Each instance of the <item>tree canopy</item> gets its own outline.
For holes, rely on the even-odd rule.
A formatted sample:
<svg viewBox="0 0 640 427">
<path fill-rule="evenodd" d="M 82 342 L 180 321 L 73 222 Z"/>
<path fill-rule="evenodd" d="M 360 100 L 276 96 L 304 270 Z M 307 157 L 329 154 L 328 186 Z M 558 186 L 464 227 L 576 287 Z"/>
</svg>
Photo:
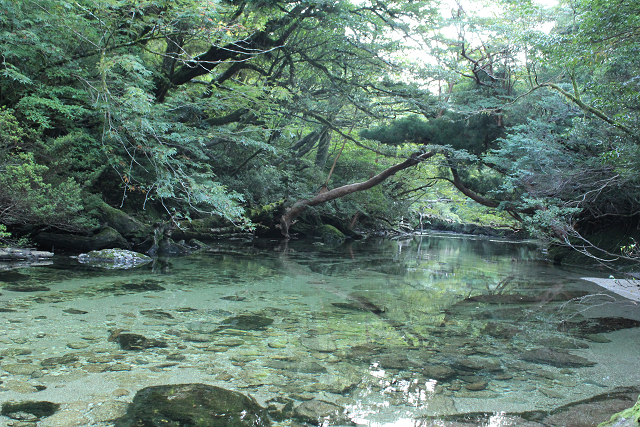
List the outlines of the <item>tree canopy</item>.
<svg viewBox="0 0 640 427">
<path fill-rule="evenodd" d="M 276 203 L 283 235 L 304 210 L 347 221 L 392 222 L 416 212 L 455 216 L 454 211 L 477 220 L 492 209 L 492 221 L 514 221 L 539 236 L 568 242 L 597 227 L 637 223 L 638 202 L 639 90 L 639 7 L 634 1 L 576 0 L 545 8 L 534 2 L 456 2 L 453 8 L 437 1 L 273 0 L 180 1 L 146 0 L 54 1 L 0 0 L 0 214 L 1 232 L 36 233 L 46 228 L 90 234 L 104 225 L 94 211 L 101 201 L 145 219 L 171 221 L 216 216 L 234 225 L 266 232 L 270 225 L 251 223 L 251 210 Z"/>
</svg>

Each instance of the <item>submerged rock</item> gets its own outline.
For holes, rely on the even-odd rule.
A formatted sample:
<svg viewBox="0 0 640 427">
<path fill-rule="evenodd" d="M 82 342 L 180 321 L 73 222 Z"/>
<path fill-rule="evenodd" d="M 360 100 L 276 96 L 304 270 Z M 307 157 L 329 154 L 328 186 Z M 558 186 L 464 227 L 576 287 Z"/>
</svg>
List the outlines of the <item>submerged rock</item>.
<svg viewBox="0 0 640 427">
<path fill-rule="evenodd" d="M 450 379 L 456 375 L 456 371 L 453 369 L 445 365 L 427 365 L 423 367 L 422 372 L 427 378 L 441 381 L 445 381 Z"/>
<path fill-rule="evenodd" d="M 49 287 L 41 285 L 18 284 L 6 286 L 2 289 L 9 291 L 16 292 L 32 292 L 49 291 L 50 289 Z"/>
<path fill-rule="evenodd" d="M 123 350 L 141 350 L 153 347 L 166 348 L 168 344 L 164 341 L 155 339 L 147 338 L 141 335 L 128 333 L 119 333 L 115 339 Z"/>
<path fill-rule="evenodd" d="M 640 397 L 634 406 L 616 414 L 612 416 L 610 420 L 607 422 L 600 424 L 601 427 L 640 427 Z"/>
<path fill-rule="evenodd" d="M 335 424 L 349 424 L 351 423 L 345 414 L 345 409 L 342 407 L 333 403 L 315 399 L 303 402 L 294 409 L 294 417 L 301 421 L 315 425 L 321 426 Z"/>
<path fill-rule="evenodd" d="M 137 392 L 125 415 L 116 420 L 115 427 L 163 427 L 262 427 L 271 426 L 266 409 L 257 404 L 254 400 L 240 393 L 218 387 L 202 384 L 179 384 L 147 387 Z"/>
<path fill-rule="evenodd" d="M 222 321 L 223 327 L 231 328 L 241 330 L 256 330 L 263 329 L 272 324 L 274 320 L 270 318 L 265 316 L 255 315 L 240 315 L 238 316 L 231 317 Z"/>
<path fill-rule="evenodd" d="M 601 318 L 591 318 L 578 322 L 562 322 L 558 329 L 562 331 L 566 331 L 580 335 L 587 335 L 605 333 L 629 328 L 640 327 L 640 321 L 636 320 L 619 317 L 603 317 Z"/>
<path fill-rule="evenodd" d="M 120 288 L 127 291 L 141 292 L 152 291 L 163 291 L 167 289 L 159 284 L 160 282 L 151 279 L 147 279 L 140 282 L 135 282 L 120 284 L 116 285 L 116 288 Z"/>
<path fill-rule="evenodd" d="M 556 367 L 573 367 L 577 368 L 582 367 L 591 367 L 597 364 L 588 360 L 588 359 L 565 352 L 558 351 L 546 348 L 539 348 L 532 350 L 526 351 L 522 354 L 521 359 L 526 361 L 539 364 L 544 364 Z"/>
<path fill-rule="evenodd" d="M 15 403 L 13 402 L 3 403 L 1 411 L 1 415 L 17 420 L 35 421 L 52 415 L 59 409 L 60 405 L 58 404 L 46 401 L 27 401 Z"/>
<path fill-rule="evenodd" d="M 92 251 L 78 256 L 78 260 L 80 263 L 87 264 L 91 266 L 112 269 L 125 269 L 134 267 L 152 261 L 152 258 L 136 252 L 120 249 L 106 249 L 98 251 Z"/>
</svg>

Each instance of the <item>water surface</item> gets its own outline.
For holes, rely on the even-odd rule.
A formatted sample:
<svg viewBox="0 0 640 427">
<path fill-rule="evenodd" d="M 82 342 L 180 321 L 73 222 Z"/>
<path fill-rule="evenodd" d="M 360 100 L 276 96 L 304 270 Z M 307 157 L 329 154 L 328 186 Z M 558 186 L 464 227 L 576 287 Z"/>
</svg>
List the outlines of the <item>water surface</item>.
<svg viewBox="0 0 640 427">
<path fill-rule="evenodd" d="M 0 403 L 12 400 L 46 400 L 58 402 L 83 425 L 103 425 L 90 416 L 92 406 L 106 402 L 125 405 L 141 387 L 170 383 L 202 382 L 236 390 L 254 396 L 260 403 L 322 399 L 343 407 L 350 422 L 373 426 L 447 425 L 437 419 L 460 419 L 461 414 L 494 413 L 484 425 L 514 425 L 500 421 L 500 413 L 550 413 L 562 406 L 640 384 L 639 329 L 628 321 L 587 319 L 613 317 L 640 320 L 636 304 L 582 279 L 584 269 L 559 268 L 543 261 L 537 245 L 455 237 L 420 236 L 402 241 L 366 240 L 331 248 L 314 242 L 262 241 L 214 244 L 212 249 L 185 258 L 164 260 L 130 270 L 109 270 L 83 265 L 68 257 L 57 256 L 52 265 L 0 271 L 2 334 L 0 338 Z M 117 337 L 128 332 L 164 343 L 161 347 L 122 349 Z"/>
</svg>

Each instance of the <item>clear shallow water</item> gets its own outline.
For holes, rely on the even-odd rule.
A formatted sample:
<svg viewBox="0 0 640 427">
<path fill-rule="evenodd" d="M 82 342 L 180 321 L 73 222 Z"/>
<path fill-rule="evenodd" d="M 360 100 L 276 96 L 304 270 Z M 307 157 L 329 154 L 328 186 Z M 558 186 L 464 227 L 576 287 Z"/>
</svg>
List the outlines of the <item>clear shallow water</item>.
<svg viewBox="0 0 640 427">
<path fill-rule="evenodd" d="M 552 266 L 539 260 L 541 255 L 535 245 L 446 237 L 423 236 L 403 241 L 366 240 L 332 248 L 308 242 L 270 242 L 218 244 L 209 251 L 127 270 L 107 270 L 84 266 L 69 258 L 57 257 L 52 265 L 0 272 L 0 320 L 3 326 L 0 341 L 0 402 L 15 400 L 47 400 L 62 403 L 69 425 L 110 425 L 92 414 L 93 406 L 109 402 L 116 412 L 143 386 L 172 383 L 203 382 L 251 394 L 261 403 L 318 399 L 344 407 L 349 421 L 372 426 L 415 426 L 442 425 L 461 414 L 490 413 L 494 416 L 474 425 L 517 425 L 503 413 L 553 412 L 556 408 L 629 386 L 640 386 L 639 329 L 585 322 L 587 318 L 618 317 L 640 320 L 637 305 L 579 278 L 597 273 Z M 166 347 L 151 347 L 139 351 L 123 350 L 114 339 L 119 333 L 134 333 L 166 343 Z M 49 290 L 18 292 L 14 286 L 46 286 Z M 346 418 L 331 424 L 346 424 Z"/>
</svg>

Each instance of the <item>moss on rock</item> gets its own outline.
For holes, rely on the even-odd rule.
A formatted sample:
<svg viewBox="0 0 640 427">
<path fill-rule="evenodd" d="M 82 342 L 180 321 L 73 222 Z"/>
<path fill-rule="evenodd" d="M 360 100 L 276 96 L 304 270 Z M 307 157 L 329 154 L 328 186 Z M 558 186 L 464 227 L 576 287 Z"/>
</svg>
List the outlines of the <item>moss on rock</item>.
<svg viewBox="0 0 640 427">
<path fill-rule="evenodd" d="M 116 420 L 115 427 L 155 426 L 196 427 L 267 427 L 271 425 L 266 409 L 257 404 L 254 400 L 240 393 L 218 387 L 202 384 L 177 384 L 147 387 L 137 392 L 132 402 L 128 407 L 126 415 Z"/>
<path fill-rule="evenodd" d="M 316 234 L 321 237 L 324 243 L 332 245 L 339 245 L 345 242 L 345 235 L 335 227 L 330 225 L 326 224 L 316 228 Z"/>
<path fill-rule="evenodd" d="M 639 396 L 637 403 L 632 407 L 617 414 L 613 415 L 609 421 L 599 424 L 598 427 L 640 427 L 640 398 Z"/>
</svg>

